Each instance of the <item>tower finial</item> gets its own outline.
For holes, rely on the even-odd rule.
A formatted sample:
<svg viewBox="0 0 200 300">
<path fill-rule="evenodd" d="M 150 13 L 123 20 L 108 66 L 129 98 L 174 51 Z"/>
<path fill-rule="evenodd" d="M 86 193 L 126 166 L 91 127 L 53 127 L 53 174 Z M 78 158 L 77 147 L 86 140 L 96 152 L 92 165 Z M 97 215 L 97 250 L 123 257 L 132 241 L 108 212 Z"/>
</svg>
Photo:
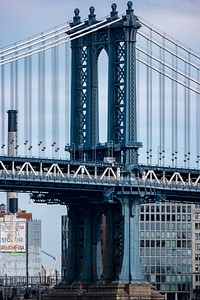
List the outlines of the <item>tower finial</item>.
<svg viewBox="0 0 200 300">
<path fill-rule="evenodd" d="M 113 19 L 118 18 L 118 12 L 116 11 L 117 7 L 117 6 L 114 2 L 111 6 L 112 10 L 110 14 L 112 20 Z"/>
<path fill-rule="evenodd" d="M 96 21 L 96 15 L 94 14 L 95 10 L 94 6 L 91 6 L 89 9 L 90 13 L 88 17 L 89 21 L 94 22 L 92 21 Z"/>
<path fill-rule="evenodd" d="M 77 7 L 74 11 L 75 16 L 73 17 L 73 21 L 74 25 L 81 23 L 80 22 L 80 16 L 79 15 L 80 11 Z"/>
<path fill-rule="evenodd" d="M 129 14 L 133 12 L 133 7 L 132 9 L 133 5 L 132 1 L 128 1 L 127 5 L 128 7 L 127 11 L 126 9 L 127 14 Z"/>
</svg>

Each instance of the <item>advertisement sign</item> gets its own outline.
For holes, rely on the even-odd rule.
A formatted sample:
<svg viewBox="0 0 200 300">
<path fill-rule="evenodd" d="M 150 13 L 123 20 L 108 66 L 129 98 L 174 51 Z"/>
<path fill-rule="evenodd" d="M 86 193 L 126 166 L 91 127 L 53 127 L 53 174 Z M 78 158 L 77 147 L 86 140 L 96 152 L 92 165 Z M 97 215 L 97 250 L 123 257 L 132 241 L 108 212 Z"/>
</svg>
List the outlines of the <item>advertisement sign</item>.
<svg viewBox="0 0 200 300">
<path fill-rule="evenodd" d="M 1 252 L 6 252 L 17 253 L 26 252 L 26 221 L 23 219 L 16 218 L 16 216 L 10 215 L 12 216 L 5 216 L 5 221 L 0 223 L 1 229 Z"/>
</svg>

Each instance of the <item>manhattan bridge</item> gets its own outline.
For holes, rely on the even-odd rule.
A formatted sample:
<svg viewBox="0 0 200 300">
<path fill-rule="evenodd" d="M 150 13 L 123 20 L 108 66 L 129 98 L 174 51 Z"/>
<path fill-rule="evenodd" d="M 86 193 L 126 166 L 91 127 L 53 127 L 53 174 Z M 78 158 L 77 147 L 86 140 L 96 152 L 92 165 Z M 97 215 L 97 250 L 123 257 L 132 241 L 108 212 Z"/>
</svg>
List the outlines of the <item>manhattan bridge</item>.
<svg viewBox="0 0 200 300">
<path fill-rule="evenodd" d="M 78 277 L 79 282 L 90 283 L 99 281 L 135 283 L 143 280 L 140 266 L 138 237 L 138 223 L 140 204 L 161 201 L 199 202 L 200 196 L 200 86 L 200 54 L 188 48 L 135 16 L 131 2 L 129 0 L 125 14 L 118 15 L 116 4 L 112 4 L 109 17 L 98 20 L 94 7 L 90 7 L 88 18 L 82 21 L 79 10 L 75 8 L 73 21 L 1 49 L 0 54 L 1 69 L 0 74 L 0 190 L 8 193 L 9 212 L 15 213 L 17 209 L 17 193 L 30 193 L 35 203 L 59 204 L 67 206 L 69 222 L 69 256 L 65 281 L 73 284 Z M 101 227 L 102 215 L 106 218 L 105 247 L 102 255 L 101 236 Z"/>
</svg>

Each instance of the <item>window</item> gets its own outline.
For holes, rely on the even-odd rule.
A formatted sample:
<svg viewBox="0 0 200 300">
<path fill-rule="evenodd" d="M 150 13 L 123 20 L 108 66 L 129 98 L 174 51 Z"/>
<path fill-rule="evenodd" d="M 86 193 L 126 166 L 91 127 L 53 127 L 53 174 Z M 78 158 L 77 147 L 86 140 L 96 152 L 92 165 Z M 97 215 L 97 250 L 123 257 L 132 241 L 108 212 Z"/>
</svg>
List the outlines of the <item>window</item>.
<svg viewBox="0 0 200 300">
<path fill-rule="evenodd" d="M 160 231 L 156 231 L 156 237 L 157 239 L 160 238 Z"/>
<path fill-rule="evenodd" d="M 186 214 L 182 214 L 182 221 L 186 221 Z"/>
<path fill-rule="evenodd" d="M 160 212 L 160 206 L 157 205 L 156 208 L 156 212 Z"/>
<path fill-rule="evenodd" d="M 163 231 L 162 230 L 161 235 L 162 239 L 165 239 L 165 232 Z"/>
<path fill-rule="evenodd" d="M 160 247 L 160 240 L 156 240 L 156 247 Z"/>
<path fill-rule="evenodd" d="M 186 213 L 186 206 L 182 206 L 182 212 L 185 213 Z"/>
<path fill-rule="evenodd" d="M 151 212 L 154 212 L 154 206 L 151 206 Z"/>
</svg>

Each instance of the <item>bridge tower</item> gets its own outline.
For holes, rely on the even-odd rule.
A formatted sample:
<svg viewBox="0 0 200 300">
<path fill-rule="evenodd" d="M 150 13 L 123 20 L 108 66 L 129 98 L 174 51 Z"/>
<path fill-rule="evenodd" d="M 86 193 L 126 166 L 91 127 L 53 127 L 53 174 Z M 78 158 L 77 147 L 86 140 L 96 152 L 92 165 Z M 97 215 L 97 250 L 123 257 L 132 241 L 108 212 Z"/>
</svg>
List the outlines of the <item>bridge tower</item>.
<svg viewBox="0 0 200 300">
<path fill-rule="evenodd" d="M 90 7 L 90 13 L 87 21 L 81 23 L 78 9 L 75 9 L 75 15 L 71 24 L 71 29 L 66 33 L 74 38 L 71 43 L 72 53 L 71 129 L 71 159 L 81 160 L 79 147 L 83 147 L 84 160 L 81 165 L 84 169 L 84 163 L 90 161 L 93 167 L 100 162 L 104 168 L 109 167 L 103 163 L 103 158 L 108 156 L 108 145 L 100 145 L 99 140 L 98 82 L 98 59 L 100 53 L 104 48 L 108 56 L 108 119 L 107 142 L 113 141 L 114 146 L 113 155 L 118 165 L 124 169 L 126 175 L 133 169 L 137 170 L 138 160 L 138 148 L 142 145 L 137 142 L 136 113 L 136 63 L 135 52 L 136 34 L 140 26 L 137 18 L 134 14 L 131 1 L 129 1 L 126 14 L 120 19 L 116 9 L 116 4 L 112 4 L 112 9 L 110 17 L 106 19 L 107 26 L 103 27 L 101 22 L 97 21 L 94 11 L 94 7 Z M 144 299 L 152 299 L 149 284 L 146 293 L 140 263 L 138 233 L 140 202 L 140 196 L 138 191 L 133 191 L 122 186 L 112 187 L 108 184 L 104 189 L 99 190 L 96 184 L 92 190 L 87 190 L 83 193 L 77 190 L 72 190 L 65 194 L 63 201 L 66 205 L 68 210 L 69 229 L 67 270 L 65 278 L 69 299 L 108 299 L 118 299 L 116 295 L 123 294 L 123 299 L 129 299 L 139 295 L 133 289 L 139 282 L 140 295 L 148 296 Z M 96 150 L 96 159 L 92 162 L 94 146 Z M 102 236 L 102 222 L 105 222 L 105 230 Z M 82 295 L 77 296 L 73 289 Z M 96 30 L 91 32 L 91 25 Z M 54 299 L 62 299 L 53 295 Z"/>
<path fill-rule="evenodd" d="M 136 99 L 136 63 L 135 54 L 136 34 L 140 26 L 137 18 L 134 14 L 131 1 L 129 1 L 125 16 L 119 19 L 116 9 L 116 4 L 112 4 L 112 9 L 110 16 L 107 20 L 108 26 L 102 28 L 102 23 L 96 20 L 96 16 L 94 12 L 94 7 L 90 7 L 90 13 L 87 21 L 80 25 L 79 9 L 75 9 L 75 15 L 71 24 L 71 29 L 68 33 L 69 35 L 73 34 L 73 39 L 71 43 L 72 53 L 72 71 L 71 114 L 71 157 L 77 159 L 81 159 L 84 153 L 85 160 L 93 160 L 95 151 L 95 161 L 101 161 L 104 157 L 109 156 L 109 144 L 114 148 L 112 152 L 117 162 L 122 162 L 126 165 L 137 165 L 138 155 L 138 149 L 141 145 L 137 140 Z M 99 121 L 98 76 L 98 59 L 103 48 L 106 52 L 108 57 L 108 115 L 107 142 L 103 145 L 99 143 Z M 90 32 L 91 26 L 100 29 Z M 79 35 L 80 30 L 84 33 Z M 82 147 L 82 151 L 78 150 Z"/>
</svg>

